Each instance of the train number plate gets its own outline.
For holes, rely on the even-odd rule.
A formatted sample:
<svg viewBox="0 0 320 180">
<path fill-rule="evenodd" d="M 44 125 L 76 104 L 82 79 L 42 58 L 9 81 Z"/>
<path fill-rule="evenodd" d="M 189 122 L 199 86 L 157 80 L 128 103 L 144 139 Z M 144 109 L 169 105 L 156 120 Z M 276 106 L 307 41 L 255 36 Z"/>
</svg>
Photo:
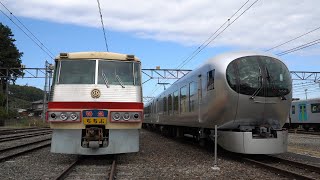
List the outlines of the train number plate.
<svg viewBox="0 0 320 180">
<path fill-rule="evenodd" d="M 97 125 L 95 124 L 101 125 L 99 124 L 103 125 L 106 124 L 107 120 L 107 118 L 83 118 L 83 120 L 84 124 L 89 125 L 93 125 L 91 124 Z"/>
<path fill-rule="evenodd" d="M 96 110 L 84 110 L 82 111 L 83 123 L 87 125 L 103 125 L 107 123 L 108 111 L 106 110 L 98 110 L 94 109 Z"/>
</svg>

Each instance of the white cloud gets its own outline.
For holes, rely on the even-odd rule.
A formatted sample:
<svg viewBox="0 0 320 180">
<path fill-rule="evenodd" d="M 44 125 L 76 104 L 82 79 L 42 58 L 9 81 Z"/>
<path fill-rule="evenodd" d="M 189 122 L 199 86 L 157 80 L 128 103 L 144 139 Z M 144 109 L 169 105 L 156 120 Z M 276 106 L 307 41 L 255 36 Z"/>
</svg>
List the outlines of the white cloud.
<svg viewBox="0 0 320 180">
<path fill-rule="evenodd" d="M 138 37 L 158 40 L 175 42 L 186 45 L 199 45 L 205 40 L 225 22 L 239 7 L 247 1 L 245 0 L 237 1 L 227 0 L 223 1 L 201 0 L 174 0 L 170 1 L 156 0 L 144 1 L 146 0 L 119 0 L 115 1 L 109 0 L 100 0 L 101 6 L 106 27 L 115 31 L 122 31 L 129 32 Z M 319 26 L 320 15 L 320 9 L 315 7 L 320 6 L 320 1 L 282 0 L 260 0 L 254 5 L 211 44 L 215 46 L 230 46 L 243 48 L 262 49 L 268 49 L 285 41 L 293 38 Z M 12 0 L 6 0 L 2 2 L 16 15 L 20 16 L 62 23 L 67 23 L 100 28 L 100 23 L 97 2 L 92 0 L 57 0 L 53 1 L 33 0 L 24 1 Z M 320 36 L 320 29 L 298 40 L 278 48 L 278 51 L 282 51 L 316 39 Z M 254 0 L 250 0 L 241 12 L 254 2 Z M 312 49 L 312 54 L 320 54 L 320 50 Z M 231 22 L 236 16 L 229 21 Z"/>
</svg>

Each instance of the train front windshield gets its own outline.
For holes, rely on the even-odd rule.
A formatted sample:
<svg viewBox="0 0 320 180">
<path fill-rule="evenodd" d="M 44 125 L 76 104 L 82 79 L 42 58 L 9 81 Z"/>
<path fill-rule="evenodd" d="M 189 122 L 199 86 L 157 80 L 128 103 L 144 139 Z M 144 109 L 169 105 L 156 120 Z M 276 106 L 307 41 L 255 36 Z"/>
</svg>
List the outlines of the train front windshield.
<svg viewBox="0 0 320 180">
<path fill-rule="evenodd" d="M 280 61 L 274 58 L 265 56 L 248 56 L 237 59 L 233 61 L 228 65 L 226 75 L 228 83 L 233 90 L 239 93 L 252 96 L 254 94 L 258 92 L 255 96 L 266 97 L 282 97 L 290 93 L 292 84 L 291 83 L 290 73 L 285 65 Z"/>
<path fill-rule="evenodd" d="M 129 85 L 140 86 L 141 84 L 140 67 L 140 63 L 136 62 L 113 61 L 111 60 L 61 60 L 58 65 L 55 76 L 57 77 L 56 83 L 61 84 L 95 84 L 97 77 L 97 84 L 118 85 Z M 96 63 L 98 63 L 98 72 L 96 72 Z"/>
</svg>

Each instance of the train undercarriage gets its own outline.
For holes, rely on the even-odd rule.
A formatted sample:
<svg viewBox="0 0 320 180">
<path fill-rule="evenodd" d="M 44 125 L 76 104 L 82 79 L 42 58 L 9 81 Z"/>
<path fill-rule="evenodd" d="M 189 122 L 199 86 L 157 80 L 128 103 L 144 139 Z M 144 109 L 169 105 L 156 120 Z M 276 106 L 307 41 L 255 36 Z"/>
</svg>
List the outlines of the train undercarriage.
<svg viewBox="0 0 320 180">
<path fill-rule="evenodd" d="M 246 129 L 240 128 L 236 130 L 218 130 L 218 143 L 222 148 L 232 152 L 238 153 L 249 154 L 277 154 L 287 152 L 287 142 L 288 132 L 286 129 L 282 129 L 274 130 L 270 128 L 262 127 L 258 127 L 250 128 L 250 130 Z M 195 127 L 189 127 L 168 125 L 152 124 L 143 124 L 143 127 L 150 130 L 159 132 L 164 135 L 171 137 L 188 137 L 197 142 L 202 146 L 209 145 L 209 146 L 213 145 L 214 139 L 214 129 L 203 128 Z"/>
</svg>

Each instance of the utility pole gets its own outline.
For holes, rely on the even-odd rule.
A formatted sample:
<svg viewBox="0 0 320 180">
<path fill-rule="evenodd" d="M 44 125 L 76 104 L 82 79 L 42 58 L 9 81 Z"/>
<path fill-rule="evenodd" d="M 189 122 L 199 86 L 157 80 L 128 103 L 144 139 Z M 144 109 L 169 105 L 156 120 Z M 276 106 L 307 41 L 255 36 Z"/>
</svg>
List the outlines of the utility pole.
<svg viewBox="0 0 320 180">
<path fill-rule="evenodd" d="M 49 67 L 48 73 L 49 71 L 49 78 L 48 76 L 49 82 L 49 89 L 48 87 L 49 91 L 48 95 L 49 97 L 49 101 L 51 97 L 51 83 L 52 73 L 54 69 L 54 66 L 52 64 L 48 64 L 48 69 Z M 52 82 L 54 81 L 53 79 Z"/>
<path fill-rule="evenodd" d="M 307 99 L 307 90 L 309 89 L 305 89 L 306 101 Z"/>
<path fill-rule="evenodd" d="M 6 112 L 8 115 L 9 107 L 9 99 L 8 101 L 9 97 L 9 79 L 10 81 L 9 74 L 9 68 L 7 68 L 6 71 L 6 78 L 7 76 L 6 81 Z"/>
<path fill-rule="evenodd" d="M 45 64 L 45 80 L 44 91 L 43 106 L 43 110 L 42 117 L 44 122 L 45 120 L 46 109 L 47 97 L 47 83 L 48 79 L 47 81 L 48 74 L 47 76 L 48 70 L 48 62 L 46 59 Z"/>
</svg>

